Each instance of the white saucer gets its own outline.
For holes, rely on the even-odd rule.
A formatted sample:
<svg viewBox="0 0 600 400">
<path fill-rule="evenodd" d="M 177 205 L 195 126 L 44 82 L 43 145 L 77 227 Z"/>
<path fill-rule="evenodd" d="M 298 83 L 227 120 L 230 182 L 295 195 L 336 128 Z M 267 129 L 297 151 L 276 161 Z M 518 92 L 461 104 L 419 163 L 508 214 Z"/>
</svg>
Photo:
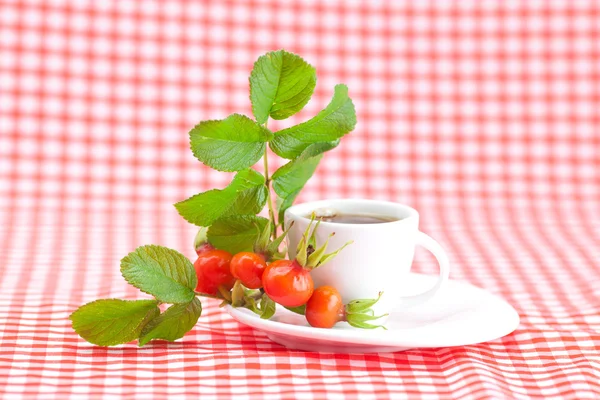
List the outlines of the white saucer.
<svg viewBox="0 0 600 400">
<path fill-rule="evenodd" d="M 279 306 L 272 320 L 264 320 L 247 309 L 225 306 L 228 313 L 239 322 L 264 332 L 273 341 L 289 348 L 310 351 L 345 353 L 393 352 L 416 348 L 427 348 L 460 346 L 490 341 L 500 338 L 514 331 L 519 323 L 519 317 L 514 308 L 500 298 L 484 290 L 469 284 L 450 280 L 435 298 L 424 304 L 406 310 L 393 312 L 386 323 L 387 331 L 382 329 L 366 330 L 353 328 L 345 323 L 339 323 L 332 329 L 310 328 L 303 316 L 295 314 Z M 399 285 L 401 293 L 408 295 L 421 292 L 435 284 L 436 277 L 418 274 L 410 274 L 407 280 Z"/>
</svg>

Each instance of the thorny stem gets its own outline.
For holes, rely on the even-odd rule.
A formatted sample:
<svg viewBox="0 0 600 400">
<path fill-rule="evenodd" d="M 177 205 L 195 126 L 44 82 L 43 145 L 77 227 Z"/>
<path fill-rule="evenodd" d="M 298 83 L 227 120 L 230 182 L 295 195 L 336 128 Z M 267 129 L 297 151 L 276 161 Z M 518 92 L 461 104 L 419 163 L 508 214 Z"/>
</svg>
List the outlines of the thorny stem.
<svg viewBox="0 0 600 400">
<path fill-rule="evenodd" d="M 267 201 L 269 213 L 269 217 L 272 223 L 275 228 L 271 234 L 273 240 L 277 237 L 277 222 L 275 219 L 275 214 L 271 196 L 271 181 L 269 176 L 267 147 L 265 147 L 265 151 L 264 153 L 263 160 L 265 180 L 265 185 L 267 189 Z M 267 122 L 265 122 L 264 127 L 267 128 Z"/>
</svg>

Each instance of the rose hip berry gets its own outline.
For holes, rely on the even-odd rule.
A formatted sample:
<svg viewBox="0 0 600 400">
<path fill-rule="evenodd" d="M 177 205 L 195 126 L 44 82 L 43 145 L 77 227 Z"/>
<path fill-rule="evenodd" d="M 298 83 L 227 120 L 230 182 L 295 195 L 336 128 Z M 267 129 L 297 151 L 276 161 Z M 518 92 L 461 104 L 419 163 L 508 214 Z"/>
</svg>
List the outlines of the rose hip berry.
<svg viewBox="0 0 600 400">
<path fill-rule="evenodd" d="M 323 286 L 316 289 L 306 305 L 304 314 L 309 324 L 314 327 L 321 328 L 331 328 L 338 322 L 346 322 L 350 325 L 357 328 L 367 329 L 386 328 L 382 325 L 372 324 L 371 322 L 387 315 L 387 314 L 376 316 L 372 308 L 381 298 L 383 292 L 380 292 L 377 298 L 352 300 L 344 306 L 341 296 L 337 290 L 330 286 Z"/>
<path fill-rule="evenodd" d="M 297 247 L 297 254 L 295 260 L 279 260 L 270 264 L 263 274 L 262 281 L 264 290 L 272 300 L 286 307 L 298 307 L 306 304 L 313 293 L 314 286 L 310 271 L 323 265 L 333 258 L 351 242 L 345 244 L 334 252 L 326 254 L 327 245 L 333 233 L 320 247 L 316 247 L 316 231 L 320 221 L 313 226 L 314 218 L 314 212 L 304 234 Z"/>
<path fill-rule="evenodd" d="M 319 328 L 331 328 L 338 322 L 345 321 L 350 325 L 357 328 L 367 329 L 386 328 L 381 325 L 372 324 L 371 322 L 387 315 L 388 314 L 376 316 L 371 308 L 380 300 L 382 293 L 380 292 L 377 298 L 369 299 L 363 299 L 353 300 L 344 306 L 341 296 L 337 290 L 330 286 L 323 286 L 316 289 L 306 305 L 305 312 L 306 319 L 311 326 Z"/>
<path fill-rule="evenodd" d="M 268 296 L 274 301 L 279 304 L 286 307 L 296 307 L 306 304 L 313 292 L 313 281 L 310 275 L 310 269 L 304 268 L 295 260 L 279 260 L 270 264 L 266 269 L 262 277 L 262 281 L 263 287 Z"/>
<path fill-rule="evenodd" d="M 262 277 L 267 265 L 264 256 L 256 253 L 248 252 L 242 252 L 236 254 L 232 259 L 230 265 L 231 274 L 237 279 L 241 281 L 244 286 L 250 289 L 258 289 L 262 287 Z"/>
<path fill-rule="evenodd" d="M 314 290 L 312 295 L 306 305 L 305 315 L 308 322 L 311 326 L 321 328 L 331 328 L 338 322 L 344 320 L 344 305 L 341 297 L 338 291 L 334 288 L 330 286 L 323 286 Z"/>
<path fill-rule="evenodd" d="M 212 295 L 216 295 L 220 286 L 223 286 L 226 290 L 230 290 L 235 282 L 235 278 L 231 275 L 230 264 L 232 257 L 231 253 L 221 250 L 209 250 L 200 254 L 194 264 L 198 279 L 198 283 L 196 291 Z"/>
</svg>

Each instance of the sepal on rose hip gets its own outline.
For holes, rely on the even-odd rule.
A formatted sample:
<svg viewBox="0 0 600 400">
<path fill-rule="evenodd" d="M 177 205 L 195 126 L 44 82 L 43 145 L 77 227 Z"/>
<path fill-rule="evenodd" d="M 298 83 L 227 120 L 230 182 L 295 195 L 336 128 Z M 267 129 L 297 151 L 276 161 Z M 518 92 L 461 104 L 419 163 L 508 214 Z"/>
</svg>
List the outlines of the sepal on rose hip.
<svg viewBox="0 0 600 400">
<path fill-rule="evenodd" d="M 353 327 L 365 329 L 386 328 L 379 325 L 370 324 L 369 322 L 380 318 L 386 315 L 375 316 L 373 311 L 370 307 L 376 304 L 381 297 L 382 293 L 379 293 L 378 299 L 365 299 L 355 300 L 345 305 L 342 302 L 342 298 L 337 289 L 331 286 L 321 286 L 315 290 L 313 294 L 307 303 L 304 312 L 308 323 L 312 326 L 318 328 L 332 328 L 337 322 L 346 322 Z"/>
<path fill-rule="evenodd" d="M 291 221 L 288 227 L 283 231 L 281 235 L 269 243 L 266 248 L 266 253 L 272 256 L 281 255 L 285 256 L 285 252 L 287 249 L 282 252 L 278 251 L 283 241 L 287 236 L 293 226 L 295 222 Z"/>
<path fill-rule="evenodd" d="M 273 225 L 270 220 L 269 220 L 261 230 L 257 223 L 256 225 L 255 223 L 256 229 L 260 232 L 256 239 L 253 249 L 255 253 L 260 254 L 265 254 L 266 249 L 270 241 L 270 238 L 274 230 Z"/>
<path fill-rule="evenodd" d="M 388 329 L 382 325 L 376 325 L 368 323 L 369 322 L 379 319 L 388 315 L 386 314 L 375 316 L 374 311 L 370 308 L 373 306 L 381 299 L 383 292 L 380 292 L 376 299 L 360 299 L 351 301 L 345 306 L 344 313 L 344 320 L 350 325 L 357 328 L 366 329 L 371 329 L 382 328 L 386 330 Z"/>
<path fill-rule="evenodd" d="M 239 307 L 244 305 L 245 301 L 244 296 L 245 298 L 244 289 L 240 280 L 236 280 L 231 293 L 232 300 L 231 301 L 231 305 L 234 307 Z"/>
<path fill-rule="evenodd" d="M 198 256 L 199 255 L 210 250 L 214 250 L 214 246 L 209 243 L 207 237 L 208 227 L 200 227 L 195 237 L 194 242 L 194 248 Z"/>
<path fill-rule="evenodd" d="M 235 283 L 231 293 L 231 300 L 230 304 L 234 307 L 243 307 L 252 311 L 258 315 L 263 319 L 268 319 L 272 317 L 277 309 L 274 301 L 268 297 L 268 295 L 259 290 L 254 290 L 245 288 L 239 279 Z"/>
<path fill-rule="evenodd" d="M 293 220 L 290 224 L 279 236 L 272 240 L 269 240 L 274 229 L 273 225 L 270 220 L 261 231 L 254 245 L 254 252 L 263 255 L 266 261 L 272 261 L 285 258 L 285 251 L 280 251 L 279 249 L 284 240 L 287 236 L 293 224 Z"/>
<path fill-rule="evenodd" d="M 383 293 L 381 291 L 376 299 L 360 299 L 354 300 L 350 302 L 346 305 L 346 313 L 360 313 L 368 311 L 373 311 L 369 309 L 376 304 L 380 299 Z"/>
<path fill-rule="evenodd" d="M 318 220 L 313 228 L 313 224 L 315 219 L 315 212 L 311 216 L 311 220 L 298 245 L 296 259 L 301 266 L 307 269 L 312 270 L 325 264 L 335 257 L 347 246 L 353 243 L 353 241 L 346 242 L 343 246 L 330 253 L 326 253 L 330 238 L 335 235 L 335 233 L 331 233 L 324 243 L 318 248 L 316 244 L 316 232 L 322 220 Z"/>
</svg>

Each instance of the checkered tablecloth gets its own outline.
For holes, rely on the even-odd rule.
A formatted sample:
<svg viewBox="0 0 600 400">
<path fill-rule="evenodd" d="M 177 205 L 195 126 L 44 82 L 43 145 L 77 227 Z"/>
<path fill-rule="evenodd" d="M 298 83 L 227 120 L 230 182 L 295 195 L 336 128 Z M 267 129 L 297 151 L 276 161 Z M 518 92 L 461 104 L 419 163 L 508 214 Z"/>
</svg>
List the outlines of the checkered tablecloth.
<svg viewBox="0 0 600 400">
<path fill-rule="evenodd" d="M 0 1 L 0 394 L 9 399 L 168 398 L 305 399 L 339 398 L 570 399 L 600 398 L 600 1 L 273 1 Z M 173 247 L 191 257 L 194 229 L 181 219 L 171 204 L 198 192 L 227 184 L 231 176 L 204 168 L 189 152 L 187 130 L 202 119 L 225 117 L 232 112 L 250 113 L 247 76 L 256 57 L 280 47 L 300 54 L 317 67 L 317 90 L 305 113 L 271 126 L 275 129 L 302 120 L 327 104 L 335 83 L 347 83 L 358 112 L 358 128 L 327 156 L 299 200 L 346 197 L 385 199 L 411 204 L 422 212 L 422 229 L 440 241 L 451 255 L 453 279 L 473 283 L 507 299 L 523 318 L 516 332 L 500 340 L 478 345 L 365 355 L 343 355 L 291 351 L 268 340 L 264 334 L 240 325 L 209 300 L 195 329 L 178 342 L 100 349 L 74 335 L 66 316 L 83 302 L 106 297 L 139 298 L 119 275 L 118 260 L 138 245 L 152 243 Z M 419 252 L 414 270 L 433 273 L 434 262 Z"/>
</svg>

